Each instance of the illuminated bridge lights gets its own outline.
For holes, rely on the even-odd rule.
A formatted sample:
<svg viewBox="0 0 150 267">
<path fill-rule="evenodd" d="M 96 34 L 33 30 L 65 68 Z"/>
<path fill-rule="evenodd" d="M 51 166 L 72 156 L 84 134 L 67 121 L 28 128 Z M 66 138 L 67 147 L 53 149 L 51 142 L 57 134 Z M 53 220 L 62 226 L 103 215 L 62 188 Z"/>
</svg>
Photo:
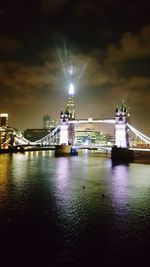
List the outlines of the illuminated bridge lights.
<svg viewBox="0 0 150 267">
<path fill-rule="evenodd" d="M 139 131 L 137 130 L 132 126 L 128 123 L 127 124 L 127 125 L 132 132 L 142 140 L 148 144 L 150 144 L 150 138 L 143 134 Z"/>
<path fill-rule="evenodd" d="M 87 118 L 89 119 L 85 119 L 73 120 L 69 121 L 70 123 L 79 124 L 86 124 L 91 123 L 95 124 L 99 123 L 114 124 L 115 124 L 115 120 L 113 119 L 99 119 Z"/>
<path fill-rule="evenodd" d="M 8 128 L 8 131 L 12 133 L 14 137 L 14 141 L 15 145 L 53 145 L 58 144 L 60 137 L 60 125 L 58 125 L 53 131 L 46 136 L 41 139 L 37 140 L 34 142 L 32 142 L 26 139 L 23 135 L 19 134 L 12 128 Z M 71 120 L 68 121 L 68 127 L 70 123 L 71 124 L 84 124 L 89 123 L 93 124 L 94 123 L 98 123 L 115 124 L 115 119 L 98 119 L 88 118 L 90 119 Z M 132 126 L 128 123 L 125 125 L 138 137 L 147 145 L 147 144 L 150 145 L 150 138 L 139 131 Z M 8 140 L 5 139 L 1 145 L 5 145 L 9 144 L 10 140 L 10 136 L 6 139 Z M 1 138 L 3 134 L 3 133 L 7 131 L 7 129 L 4 129 L 2 126 L 0 129 Z"/>
</svg>

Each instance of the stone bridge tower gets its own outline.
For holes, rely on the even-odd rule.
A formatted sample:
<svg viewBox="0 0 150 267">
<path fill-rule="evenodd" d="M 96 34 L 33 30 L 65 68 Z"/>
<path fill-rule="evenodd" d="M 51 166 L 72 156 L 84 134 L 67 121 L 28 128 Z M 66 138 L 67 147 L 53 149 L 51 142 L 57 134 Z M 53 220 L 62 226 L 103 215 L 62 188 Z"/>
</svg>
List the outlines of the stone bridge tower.
<svg viewBox="0 0 150 267">
<path fill-rule="evenodd" d="M 118 147 L 124 148 L 128 148 L 129 146 L 129 136 L 128 132 L 129 130 L 127 124 L 128 121 L 129 123 L 130 116 L 130 112 L 129 108 L 127 108 L 123 99 L 122 104 L 119 108 L 118 106 L 116 107 L 115 116 L 115 145 Z"/>
</svg>

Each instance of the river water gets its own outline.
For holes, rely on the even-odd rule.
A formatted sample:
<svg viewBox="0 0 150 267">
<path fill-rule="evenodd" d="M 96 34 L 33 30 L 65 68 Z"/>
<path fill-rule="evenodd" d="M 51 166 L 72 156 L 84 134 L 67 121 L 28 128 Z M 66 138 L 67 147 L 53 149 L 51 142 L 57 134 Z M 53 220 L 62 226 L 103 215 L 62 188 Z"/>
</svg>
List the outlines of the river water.
<svg viewBox="0 0 150 267">
<path fill-rule="evenodd" d="M 42 266 L 40 267 L 54 266 L 134 266 L 138 263 L 142 266 L 149 266 L 145 264 L 149 258 L 150 234 L 150 164 L 131 163 L 127 165 L 123 164 L 113 166 L 110 158 L 103 158 L 95 154 L 82 153 L 74 157 L 63 157 L 55 158 L 52 151 L 41 151 L 39 152 L 33 152 L 0 155 L 0 266 Z"/>
</svg>

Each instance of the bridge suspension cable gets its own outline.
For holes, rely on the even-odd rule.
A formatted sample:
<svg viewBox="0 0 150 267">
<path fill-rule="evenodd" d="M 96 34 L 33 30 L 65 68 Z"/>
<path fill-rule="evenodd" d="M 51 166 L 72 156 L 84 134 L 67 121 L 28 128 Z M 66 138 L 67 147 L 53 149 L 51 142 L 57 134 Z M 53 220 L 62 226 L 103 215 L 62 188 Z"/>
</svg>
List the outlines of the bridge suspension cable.
<svg viewBox="0 0 150 267">
<path fill-rule="evenodd" d="M 136 135 L 142 140 L 147 143 L 150 144 L 150 138 L 147 136 L 143 134 L 128 123 L 127 124 L 127 125 L 132 132 Z"/>
<path fill-rule="evenodd" d="M 23 136 L 19 137 L 15 137 L 15 141 L 20 145 L 20 144 L 23 145 L 33 145 L 50 144 L 54 143 L 54 139 L 58 134 L 60 130 L 60 126 L 59 126 L 54 129 L 54 130 L 44 137 L 38 140 L 34 141 L 30 141 Z"/>
<path fill-rule="evenodd" d="M 56 135 L 57 137 L 57 133 L 58 134 L 60 130 L 60 126 L 57 126 L 54 130 L 44 137 L 40 139 L 35 141 L 34 144 L 39 144 L 49 141 L 50 143 L 50 139 L 52 142 L 52 140 Z"/>
</svg>

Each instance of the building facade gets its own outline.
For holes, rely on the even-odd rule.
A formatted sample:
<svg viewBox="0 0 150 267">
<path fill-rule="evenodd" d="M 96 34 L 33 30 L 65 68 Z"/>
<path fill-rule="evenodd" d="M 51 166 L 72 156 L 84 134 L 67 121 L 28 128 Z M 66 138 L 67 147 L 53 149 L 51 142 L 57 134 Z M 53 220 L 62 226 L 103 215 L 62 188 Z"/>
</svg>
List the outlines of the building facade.
<svg viewBox="0 0 150 267">
<path fill-rule="evenodd" d="M 80 130 L 75 131 L 75 144 L 78 145 L 83 145 L 87 146 L 91 145 L 109 145 L 114 143 L 114 137 L 113 137 L 110 135 L 105 134 L 94 129 L 92 129 L 86 128 L 88 129 L 78 131 Z"/>
<path fill-rule="evenodd" d="M 0 116 L 0 127 L 8 127 L 8 114 L 6 113 L 1 113 Z"/>
</svg>

